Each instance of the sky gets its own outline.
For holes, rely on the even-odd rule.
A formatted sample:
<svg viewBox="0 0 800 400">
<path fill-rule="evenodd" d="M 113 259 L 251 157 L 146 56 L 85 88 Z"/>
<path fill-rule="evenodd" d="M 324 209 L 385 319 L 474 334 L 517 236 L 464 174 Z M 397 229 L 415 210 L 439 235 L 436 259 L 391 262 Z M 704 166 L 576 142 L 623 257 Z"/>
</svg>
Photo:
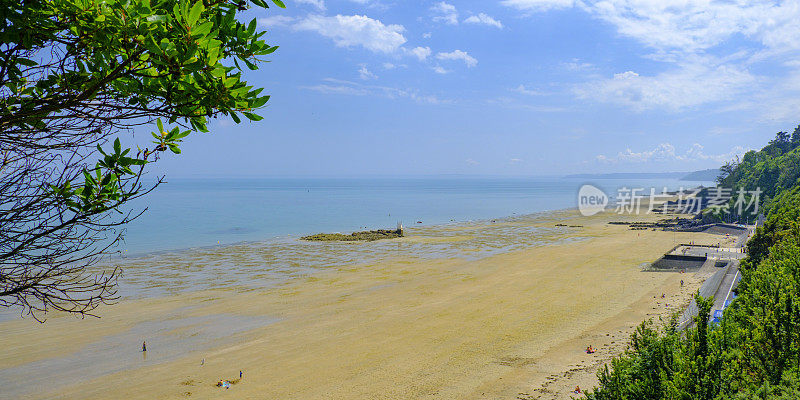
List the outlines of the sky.
<svg viewBox="0 0 800 400">
<path fill-rule="evenodd" d="M 287 9 L 247 10 L 242 20 L 257 19 L 268 43 L 281 46 L 258 70 L 245 73 L 250 84 L 264 88 L 272 98 L 261 111 L 263 121 L 237 124 L 225 118 L 212 121 L 210 133 L 191 134 L 185 141 L 182 154 L 163 158 L 158 167 L 172 176 L 391 176 L 460 174 L 526 176 L 577 173 L 687 171 L 716 167 L 750 149 L 759 149 L 780 130 L 792 131 L 800 122 L 800 1 L 580 0 L 400 1 L 382 0 L 286 0 Z"/>
</svg>

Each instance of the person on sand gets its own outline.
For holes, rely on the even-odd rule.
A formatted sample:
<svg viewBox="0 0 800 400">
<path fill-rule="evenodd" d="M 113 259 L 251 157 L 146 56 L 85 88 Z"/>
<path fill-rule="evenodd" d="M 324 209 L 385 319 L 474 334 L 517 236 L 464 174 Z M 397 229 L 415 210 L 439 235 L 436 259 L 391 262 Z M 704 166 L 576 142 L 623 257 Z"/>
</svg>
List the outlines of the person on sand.
<svg viewBox="0 0 800 400">
<path fill-rule="evenodd" d="M 146 345 L 146 341 L 143 341 L 142 348 L 142 352 L 146 352 L 147 350 Z"/>
<path fill-rule="evenodd" d="M 591 345 L 587 347 L 586 352 L 588 354 L 592 354 L 597 351 L 594 349 Z"/>
<path fill-rule="evenodd" d="M 580 388 L 576 384 L 576 387 L 574 391 L 572 392 L 576 394 L 581 394 L 582 392 Z"/>
</svg>

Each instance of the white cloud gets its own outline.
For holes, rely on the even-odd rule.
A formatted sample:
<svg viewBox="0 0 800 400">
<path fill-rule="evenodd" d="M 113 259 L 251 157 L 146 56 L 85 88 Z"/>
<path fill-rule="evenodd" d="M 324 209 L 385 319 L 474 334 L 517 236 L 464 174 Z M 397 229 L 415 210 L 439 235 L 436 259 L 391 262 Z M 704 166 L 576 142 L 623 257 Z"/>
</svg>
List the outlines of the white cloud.
<svg viewBox="0 0 800 400">
<path fill-rule="evenodd" d="M 321 11 L 325 11 L 326 7 L 323 0 L 295 0 L 296 2 L 311 5 L 315 7 L 319 10 Z"/>
<path fill-rule="evenodd" d="M 627 164 L 669 162 L 680 161 L 680 162 L 703 161 L 709 160 L 719 163 L 727 161 L 743 154 L 748 150 L 740 146 L 736 146 L 726 153 L 713 155 L 705 154 L 703 150 L 705 147 L 698 143 L 692 144 L 686 152 L 682 154 L 678 154 L 674 146 L 669 143 L 661 143 L 653 149 L 635 152 L 629 148 L 611 157 L 603 155 L 596 156 L 596 161 L 606 164 Z"/>
<path fill-rule="evenodd" d="M 800 7 L 795 0 L 777 4 L 771 0 L 730 1 L 650 0 L 603 0 L 592 2 L 579 2 L 575 0 L 502 0 L 500 4 L 523 11 L 544 11 L 577 6 L 595 16 L 612 24 L 622 34 L 636 39 L 654 48 L 690 50 L 710 48 L 723 42 L 732 35 L 741 34 L 755 39 L 770 47 L 785 47 L 800 48 L 800 27 L 795 23 Z"/>
<path fill-rule="evenodd" d="M 519 158 L 512 158 L 508 161 L 512 164 L 516 164 L 525 161 Z"/>
<path fill-rule="evenodd" d="M 431 54 L 431 49 L 428 47 L 415 47 L 407 52 L 416 57 L 421 61 L 425 61 Z"/>
<path fill-rule="evenodd" d="M 367 8 L 380 11 L 384 11 L 390 8 L 388 4 L 386 4 L 379 0 L 349 0 L 350 2 L 358 4 Z"/>
<path fill-rule="evenodd" d="M 524 86 L 524 85 L 521 84 L 517 87 L 509 90 L 519 93 L 531 96 L 539 96 L 546 95 L 546 93 L 536 90 L 529 89 Z"/>
<path fill-rule="evenodd" d="M 512 109 L 521 109 L 541 113 L 556 113 L 574 111 L 568 108 L 558 106 L 530 104 L 523 102 L 521 102 L 516 99 L 508 97 L 501 96 L 499 97 L 492 98 L 485 100 L 489 104 L 498 105 Z"/>
<path fill-rule="evenodd" d="M 446 74 L 452 71 L 447 70 L 444 68 L 438 65 L 432 68 L 436 73 L 441 74 Z"/>
<path fill-rule="evenodd" d="M 465 23 L 478 24 L 493 26 L 499 28 L 504 28 L 501 22 L 484 13 L 479 13 L 478 15 L 474 15 L 469 17 L 464 20 Z"/>
<path fill-rule="evenodd" d="M 746 91 L 758 80 L 746 70 L 732 65 L 710 65 L 700 62 L 681 65 L 678 69 L 651 76 L 642 76 L 632 71 L 617 73 L 610 79 L 601 80 L 578 86 L 575 91 L 578 97 L 586 99 L 623 105 L 641 111 L 658 108 L 665 108 L 671 111 L 678 111 L 688 107 L 729 100 Z"/>
<path fill-rule="evenodd" d="M 594 65 L 590 63 L 583 62 L 578 59 L 574 59 L 570 62 L 562 63 L 562 66 L 566 69 L 573 72 L 590 71 L 596 68 Z"/>
<path fill-rule="evenodd" d="M 594 4 L 589 10 L 600 18 L 614 25 L 621 34 L 632 37 L 651 47 L 661 50 L 697 51 L 711 48 L 724 42 L 733 35 L 743 35 L 760 42 L 768 48 L 800 48 L 800 28 L 796 23 L 800 7 L 796 1 L 783 2 L 778 4 L 770 0 L 733 1 L 697 1 L 675 0 L 643 1 L 637 0 L 604 0 Z"/>
<path fill-rule="evenodd" d="M 763 64 L 780 65 L 794 71 L 800 70 L 800 64 L 796 60 L 800 44 L 800 3 L 796 0 L 783 1 L 767 0 L 607 0 L 582 1 L 578 0 L 501 0 L 502 5 L 530 13 L 572 7 L 608 24 L 621 36 L 632 39 L 645 47 L 649 53 L 641 56 L 667 66 L 656 73 L 639 72 L 639 76 L 625 75 L 625 68 L 615 78 L 590 82 L 576 90 L 580 97 L 629 106 L 638 110 L 665 107 L 673 111 L 709 103 L 724 102 L 725 110 L 746 110 L 760 112 L 765 120 L 772 118 L 784 120 L 796 114 L 798 91 L 789 88 L 792 78 L 771 70 L 755 77 L 750 71 L 765 71 Z M 576 70 L 589 70 L 579 64 L 575 61 Z"/>
<path fill-rule="evenodd" d="M 553 9 L 569 8 L 575 4 L 575 0 L 502 0 L 500 4 L 523 11 L 545 11 Z"/>
<path fill-rule="evenodd" d="M 469 158 L 464 161 L 469 165 L 477 165 L 480 163 L 475 160 L 470 158 Z"/>
<path fill-rule="evenodd" d="M 444 14 L 457 13 L 457 11 L 454 5 L 447 3 L 443 1 L 442 1 L 435 3 L 431 8 L 431 10 Z"/>
<path fill-rule="evenodd" d="M 384 64 L 383 62 L 383 67 L 385 70 L 389 70 L 394 69 L 397 67 L 395 64 L 387 62 L 385 62 Z"/>
<path fill-rule="evenodd" d="M 797 120 L 798 110 L 800 110 L 800 94 L 796 92 L 790 92 L 788 93 L 780 91 L 770 91 L 767 95 L 761 96 L 753 102 L 747 104 L 748 108 L 756 108 L 761 111 L 760 120 L 763 122 L 788 121 L 794 124 Z M 768 97 L 771 94 L 778 97 Z"/>
<path fill-rule="evenodd" d="M 367 69 L 366 65 L 362 64 L 361 65 L 359 70 L 358 70 L 360 78 L 363 80 L 367 80 L 376 79 L 379 78 L 373 73 Z"/>
<path fill-rule="evenodd" d="M 422 35 L 422 36 L 424 39 L 428 39 L 432 37 L 432 34 L 429 32 L 427 32 Z"/>
<path fill-rule="evenodd" d="M 434 22 L 443 22 L 447 24 L 454 25 L 458 24 L 458 13 L 454 5 L 442 1 L 434 4 L 431 8 L 431 10 L 438 14 L 432 18 Z"/>
<path fill-rule="evenodd" d="M 258 19 L 258 25 L 265 27 L 272 27 L 287 26 L 291 24 L 297 20 L 293 17 L 279 15 L 274 16 L 264 17 Z"/>
<path fill-rule="evenodd" d="M 295 29 L 313 31 L 332 39 L 336 45 L 344 47 L 361 46 L 373 52 L 392 53 L 398 50 L 407 40 L 403 35 L 405 28 L 401 25 L 385 25 L 381 21 L 361 15 L 344 16 L 340 15 L 332 16 L 310 15 L 293 26 Z"/>
<path fill-rule="evenodd" d="M 370 85 L 349 81 L 327 78 L 324 83 L 317 85 L 300 87 L 304 89 L 326 94 L 364 96 L 373 96 L 391 99 L 408 99 L 421 104 L 440 104 L 451 103 L 451 100 L 444 100 L 432 95 L 420 94 L 417 90 L 404 88 L 400 89 L 392 87 Z"/>
<path fill-rule="evenodd" d="M 310 90 L 326 94 L 334 94 L 355 95 L 362 96 L 370 94 L 370 91 L 358 86 L 354 86 L 331 84 L 318 84 L 320 85 L 308 86 L 301 87 L 304 89 Z"/>
<path fill-rule="evenodd" d="M 633 152 L 629 147 L 623 152 L 619 152 L 616 159 L 620 162 L 631 162 L 636 163 L 654 161 L 667 161 L 676 159 L 675 148 L 671 143 L 661 143 L 655 148 L 649 151 Z"/>
<path fill-rule="evenodd" d="M 614 74 L 614 79 L 617 80 L 633 79 L 639 76 L 639 74 L 632 71 L 626 71 L 626 72 Z"/>
<path fill-rule="evenodd" d="M 685 0 L 603 0 L 591 2 L 582 2 L 574 0 L 502 0 L 500 4 L 523 11 L 544 11 L 576 6 L 615 27 L 620 34 L 633 38 L 660 52 L 696 52 L 712 48 L 723 43 L 733 36 L 742 35 L 758 42 L 768 48 L 783 51 L 800 48 L 800 24 L 796 23 L 800 10 L 800 4 L 796 1 L 776 2 L 772 0 L 697 1 Z"/>
<path fill-rule="evenodd" d="M 751 149 L 740 146 L 734 146 L 729 152 L 721 154 L 714 154 L 708 155 L 703 152 L 704 147 L 698 143 L 694 143 L 686 153 L 682 160 L 692 161 L 693 160 L 712 160 L 720 164 L 738 157 L 740 158 Z"/>
<path fill-rule="evenodd" d="M 440 60 L 459 60 L 464 62 L 469 68 L 476 66 L 478 62 L 474 57 L 470 56 L 467 52 L 457 49 L 451 52 L 441 52 L 437 54 L 436 58 Z"/>
</svg>

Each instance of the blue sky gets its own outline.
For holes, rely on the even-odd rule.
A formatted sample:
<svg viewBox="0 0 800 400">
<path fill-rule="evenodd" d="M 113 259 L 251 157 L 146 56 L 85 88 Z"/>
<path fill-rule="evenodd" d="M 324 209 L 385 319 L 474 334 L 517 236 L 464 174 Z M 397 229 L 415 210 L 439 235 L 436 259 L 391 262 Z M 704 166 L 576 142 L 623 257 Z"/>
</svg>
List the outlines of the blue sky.
<svg viewBox="0 0 800 400">
<path fill-rule="evenodd" d="M 685 171 L 713 167 L 749 149 L 762 147 L 778 130 L 792 130 L 800 121 L 800 2 L 747 1 L 609 0 L 388 1 L 384 0 L 287 0 L 287 9 L 249 10 L 245 19 L 257 18 L 269 42 L 281 48 L 246 78 L 272 96 L 260 122 L 235 124 L 225 118 L 211 123 L 212 133 L 189 136 L 181 156 L 167 156 L 159 165 L 172 176 L 381 175 L 469 174 L 492 175 L 548 175 L 586 172 Z"/>
</svg>

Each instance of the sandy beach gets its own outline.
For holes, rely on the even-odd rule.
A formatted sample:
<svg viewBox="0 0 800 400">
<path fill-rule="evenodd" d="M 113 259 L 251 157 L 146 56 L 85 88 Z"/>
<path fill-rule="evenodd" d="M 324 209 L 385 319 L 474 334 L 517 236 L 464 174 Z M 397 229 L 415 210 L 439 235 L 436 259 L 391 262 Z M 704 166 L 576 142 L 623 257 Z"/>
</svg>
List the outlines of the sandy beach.
<svg viewBox="0 0 800 400">
<path fill-rule="evenodd" d="M 642 272 L 642 264 L 653 261 L 679 242 L 718 243 L 719 235 L 629 229 L 608 221 L 656 220 L 658 215 L 624 216 L 609 213 L 583 218 L 574 211 L 562 211 L 533 217 L 481 222 L 466 229 L 458 225 L 429 228 L 428 236 L 411 234 L 395 244 L 466 241 L 484 225 L 537 236 L 537 245 L 509 246 L 515 237 L 484 238 L 470 246 L 502 249 L 470 256 L 471 247 L 435 258 L 391 250 L 395 242 L 380 245 L 381 256 L 368 261 L 336 265 L 270 286 L 239 290 L 225 286 L 125 301 L 100 309 L 101 319 L 51 316 L 44 326 L 29 319 L 0 322 L 0 384 L 9 389 L 0 398 L 129 399 L 434 399 L 567 399 L 576 385 L 588 390 L 595 384 L 598 365 L 623 350 L 632 328 L 645 318 L 660 318 L 683 307 L 702 281 L 698 276 L 673 272 Z M 244 378 L 226 390 L 214 386 L 220 379 L 237 380 L 241 370 Z M 342 252 L 361 251 L 369 244 L 346 244 Z M 589 344 L 599 350 L 590 356 L 583 351 Z M 148 353 L 141 353 L 141 341 L 148 341 Z M 560 222 L 573 227 L 551 229 Z"/>
</svg>

